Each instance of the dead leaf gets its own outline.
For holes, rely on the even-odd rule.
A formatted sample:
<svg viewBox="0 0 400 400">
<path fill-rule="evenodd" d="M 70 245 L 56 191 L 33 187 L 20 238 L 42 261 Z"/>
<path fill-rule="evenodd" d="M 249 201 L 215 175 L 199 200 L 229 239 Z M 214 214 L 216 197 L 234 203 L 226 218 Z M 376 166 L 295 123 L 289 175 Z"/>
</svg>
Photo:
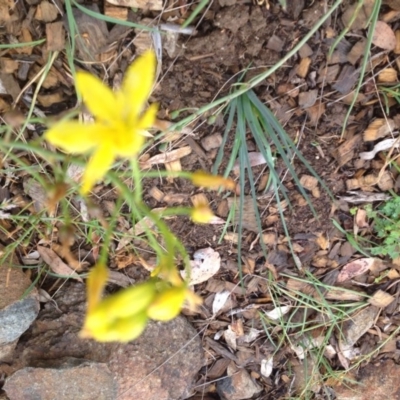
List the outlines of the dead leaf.
<svg viewBox="0 0 400 400">
<path fill-rule="evenodd" d="M 189 279 L 189 285 L 195 285 L 206 281 L 218 272 L 220 268 L 221 262 L 220 254 L 209 247 L 202 249 L 196 251 L 193 256 L 193 260 L 190 261 L 191 269 L 188 273 L 186 270 L 181 271 L 181 275 L 184 280 Z"/>
<path fill-rule="evenodd" d="M 261 360 L 261 366 L 260 371 L 261 375 L 268 378 L 272 373 L 273 369 L 273 356 L 270 356 L 266 359 Z"/>
<path fill-rule="evenodd" d="M 277 320 L 279 319 L 290 311 L 291 307 L 292 306 L 279 306 L 281 307 L 277 307 L 270 311 L 264 313 L 269 318 L 273 320 Z"/>
<path fill-rule="evenodd" d="M 385 22 L 381 21 L 377 21 L 376 24 L 374 33 L 372 39 L 372 43 L 378 47 L 382 49 L 390 51 L 395 49 L 396 45 L 396 38 L 394 33 L 390 26 Z"/>
<path fill-rule="evenodd" d="M 216 315 L 224 306 L 231 292 L 227 290 L 225 290 L 219 293 L 218 294 L 217 292 L 214 298 L 212 307 L 213 315 Z"/>
<path fill-rule="evenodd" d="M 369 303 L 376 307 L 385 308 L 395 300 L 393 296 L 381 290 L 376 291 L 373 296 L 369 299 Z"/>
<path fill-rule="evenodd" d="M 337 278 L 338 283 L 346 281 L 351 279 L 364 273 L 369 270 L 375 261 L 375 258 L 361 258 L 351 262 L 345 265 L 340 272 Z"/>
<path fill-rule="evenodd" d="M 78 280 L 79 282 L 83 282 L 82 278 L 72 269 L 65 263 L 62 260 L 53 250 L 42 246 L 37 246 L 37 250 L 45 263 L 50 267 L 53 272 L 66 278 L 72 278 Z"/>
<path fill-rule="evenodd" d="M 140 164 L 142 169 L 146 169 L 151 168 L 152 165 L 161 164 L 166 164 L 180 159 L 190 154 L 191 154 L 192 150 L 190 146 L 186 146 L 181 148 L 167 152 L 156 155 L 152 157 L 146 161 Z"/>
</svg>

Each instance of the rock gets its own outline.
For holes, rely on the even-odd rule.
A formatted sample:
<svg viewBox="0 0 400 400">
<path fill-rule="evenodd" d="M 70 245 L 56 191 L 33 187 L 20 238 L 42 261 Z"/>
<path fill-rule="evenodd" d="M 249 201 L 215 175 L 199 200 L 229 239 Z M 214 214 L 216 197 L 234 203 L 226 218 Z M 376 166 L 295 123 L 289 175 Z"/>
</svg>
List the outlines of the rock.
<svg viewBox="0 0 400 400">
<path fill-rule="evenodd" d="M 78 337 L 78 333 L 83 323 L 86 305 L 85 286 L 79 283 L 68 283 L 54 298 L 58 309 L 50 302 L 45 304 L 37 319 L 16 347 L 10 373 L 29 367 L 44 369 L 58 369 L 59 381 L 63 380 L 62 374 L 70 374 L 71 368 L 75 368 L 76 364 L 65 367 L 65 360 L 90 361 L 96 364 L 95 371 L 99 370 L 102 374 L 94 379 L 101 379 L 110 386 L 102 389 L 109 391 L 114 390 L 112 381 L 105 379 L 103 370 L 99 369 L 96 363 L 105 364 L 112 376 L 116 386 L 116 394 L 115 399 L 122 400 L 134 399 L 147 400 L 153 399 L 164 400 L 180 399 L 188 394 L 192 383 L 203 363 L 203 356 L 201 342 L 195 330 L 183 316 L 167 323 L 151 322 L 141 337 L 127 344 L 115 343 L 99 343 L 92 340 L 83 340 Z M 73 396 L 54 396 L 59 400 L 77 398 Z M 7 382 L 12 381 L 15 377 L 8 372 Z M 17 400 L 17 396 L 9 399 Z M 47 385 L 44 380 L 41 385 Z M 6 389 L 11 387 L 7 384 Z"/>
<path fill-rule="evenodd" d="M 351 378 L 357 381 L 357 385 L 351 385 L 347 383 L 345 385 L 334 387 L 337 399 L 344 400 L 361 400 L 370 399 L 377 400 L 400 399 L 400 365 L 395 364 L 391 359 L 379 362 L 371 363 L 357 371 L 357 376 Z"/>
<path fill-rule="evenodd" d="M 227 400 L 236 400 L 249 399 L 255 394 L 259 393 L 262 389 L 253 381 L 251 377 L 246 370 L 241 369 L 229 376 L 217 382 L 217 390 L 222 399 Z"/>
<path fill-rule="evenodd" d="M 39 311 L 39 304 L 38 295 L 36 289 L 31 290 L 29 294 L 24 297 L 24 294 L 31 284 L 30 280 L 26 276 L 20 269 L 11 267 L 5 262 L 0 268 L 0 360 L 6 360 L 10 355 L 15 346 L 18 339 L 29 327 L 36 317 Z"/>
<path fill-rule="evenodd" d="M 207 151 L 209 151 L 213 149 L 218 148 L 222 145 L 223 139 L 221 134 L 219 133 L 214 133 L 214 134 L 207 136 L 201 140 L 202 147 Z"/>
<path fill-rule="evenodd" d="M 93 362 L 83 362 L 78 366 L 68 365 L 58 368 L 24 368 L 18 371 L 9 378 L 5 383 L 4 388 L 10 400 L 36 399 L 39 400 L 68 399 L 93 400 L 110 400 L 116 398 L 116 384 L 113 380 L 113 375 L 105 364 Z"/>
</svg>

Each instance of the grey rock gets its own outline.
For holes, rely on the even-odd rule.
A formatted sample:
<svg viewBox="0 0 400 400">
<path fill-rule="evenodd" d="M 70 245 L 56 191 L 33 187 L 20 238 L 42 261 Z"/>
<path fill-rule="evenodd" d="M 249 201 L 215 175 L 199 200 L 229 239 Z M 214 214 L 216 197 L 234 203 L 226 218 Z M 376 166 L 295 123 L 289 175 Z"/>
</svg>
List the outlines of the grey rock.
<svg viewBox="0 0 400 400">
<path fill-rule="evenodd" d="M 5 262 L 0 268 L 0 360 L 10 352 L 10 346 L 13 346 L 15 341 L 27 330 L 36 317 L 39 311 L 39 302 L 36 289 L 33 289 L 28 295 L 24 297 L 25 293 L 32 283 L 21 270 L 10 266 Z"/>
<path fill-rule="evenodd" d="M 242 369 L 225 378 L 217 382 L 217 390 L 222 399 L 227 400 L 241 400 L 248 399 L 260 392 L 263 389 L 253 381 L 251 377 L 246 370 Z"/>
<path fill-rule="evenodd" d="M 4 388 L 10 400 L 42 400 L 65 399 L 96 400 L 111 400 L 116 398 L 116 384 L 113 379 L 113 375 L 105 364 L 93 362 L 84 362 L 80 364 L 82 365 L 61 367 L 57 369 L 51 368 L 23 368 L 12 375 L 5 383 Z"/>
<path fill-rule="evenodd" d="M 47 303 L 32 326 L 18 343 L 11 368 L 15 371 L 26 367 L 42 368 L 60 368 L 56 360 L 63 360 L 61 373 L 68 373 L 64 360 L 89 360 L 93 362 L 106 364 L 114 379 L 117 393 L 115 399 L 122 400 L 134 399 L 147 400 L 177 400 L 183 398 L 189 393 L 192 383 L 203 363 L 203 352 L 200 340 L 195 330 L 183 316 L 167 323 L 151 322 L 140 338 L 127 344 L 115 343 L 99 343 L 92 340 L 79 339 L 78 333 L 83 323 L 86 305 L 85 286 L 79 283 L 68 283 L 54 298 L 58 309 L 51 303 Z M 57 396 L 57 400 L 72 399 L 67 396 Z M 13 374 L 8 379 L 13 379 Z"/>
</svg>

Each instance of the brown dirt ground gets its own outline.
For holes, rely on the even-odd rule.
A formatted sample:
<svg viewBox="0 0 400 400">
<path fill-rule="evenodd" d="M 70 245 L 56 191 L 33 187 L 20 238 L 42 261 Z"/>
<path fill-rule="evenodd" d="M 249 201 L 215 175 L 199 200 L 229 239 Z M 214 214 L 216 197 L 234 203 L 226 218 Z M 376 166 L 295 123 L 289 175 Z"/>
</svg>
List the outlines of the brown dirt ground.
<svg viewBox="0 0 400 400">
<path fill-rule="evenodd" d="M 321 279 L 359 255 L 334 227 L 331 219 L 336 218 L 342 226 L 352 231 L 354 218 L 348 212 L 351 204 L 333 201 L 321 188 L 319 197 L 311 196 L 318 218 L 305 205 L 293 180 L 287 175 L 284 182 L 294 209 L 285 208 L 285 220 L 303 269 L 301 274 L 292 261 L 280 218 L 272 218 L 275 199 L 259 199 L 260 211 L 264 213 L 263 226 L 265 232 L 275 232 L 277 240 L 267 245 L 270 254 L 266 258 L 259 243 L 253 244 L 257 234 L 245 229 L 241 237 L 244 272 L 249 274 L 245 280 L 247 292 L 235 291 L 230 304 L 216 319 L 211 319 L 210 307 L 215 293 L 239 283 L 237 246 L 228 240 L 218 243 L 222 230 L 220 226 L 194 224 L 182 216 L 168 221 L 170 228 L 182 241 L 190 254 L 200 248 L 209 246 L 220 252 L 223 263 L 221 271 L 212 281 L 195 288 L 206 299 L 202 313 L 188 316 L 199 330 L 205 328 L 203 335 L 210 338 L 234 322 L 242 324 L 246 333 L 249 328 L 263 329 L 257 310 L 260 303 L 267 311 L 273 308 L 268 285 L 261 279 L 254 281 L 254 277 L 264 277 L 271 270 L 281 282 L 285 279 L 280 273 L 304 276 L 305 270 Z M 350 118 L 345 138 L 340 137 L 348 104 L 340 72 L 351 65 L 347 56 L 349 49 L 366 35 L 363 29 L 351 31 L 335 54 L 337 70 L 335 76 L 322 79 L 332 35 L 343 30 L 342 14 L 353 4 L 345 0 L 337 14 L 314 35 L 301 55 L 297 54 L 273 75 L 256 87 L 255 92 L 275 113 L 289 135 L 298 145 L 299 150 L 336 197 L 345 194 L 348 179 L 378 172 L 383 160 L 378 157 L 372 162 L 360 162 L 358 154 L 372 147 L 356 139 L 374 118 L 382 116 L 370 72 L 362 91 L 365 103 L 357 102 Z M 160 118 L 167 119 L 174 110 L 189 108 L 198 108 L 211 102 L 214 98 L 228 93 L 239 72 L 251 65 L 251 69 L 246 79 L 268 69 L 296 45 L 321 16 L 327 1 L 288 1 L 288 9 L 284 12 L 276 0 L 260 5 L 244 1 L 220 0 L 212 2 L 197 27 L 196 36 L 179 38 L 176 56 L 164 55 L 160 84 L 152 97 L 160 104 Z M 282 347 L 275 356 L 274 373 L 269 377 L 260 376 L 260 361 L 273 351 L 273 346 L 264 334 L 249 344 L 242 342 L 235 353 L 241 363 L 264 388 L 258 399 L 286 398 L 292 394 L 289 365 L 296 364 L 290 347 Z M 171 182 L 159 179 L 147 179 L 145 183 L 145 200 L 151 208 L 172 205 L 156 201 L 148 192 L 154 185 L 165 193 L 179 194 L 187 206 L 191 195 L 204 192 L 179 178 Z M 43 108 L 47 115 L 56 115 L 74 105 L 73 93 L 67 89 L 70 79 L 64 70 L 65 56 L 62 52 L 56 63 L 60 84 L 55 88 L 44 89 L 43 94 L 62 92 L 63 101 Z M 224 354 L 212 351 L 205 340 L 210 356 L 198 379 L 198 394 L 207 393 L 212 399 L 219 399 L 214 380 L 224 375 L 226 368 L 213 375 L 209 374 L 217 359 L 225 359 Z M 192 127 L 194 143 L 200 144 L 203 137 L 224 131 L 224 120 L 220 117 L 214 125 L 208 125 L 203 117 Z M 211 169 L 215 152 L 207 153 L 205 159 L 195 151 L 180 161 L 185 170 Z M 366 353 L 379 344 L 378 330 L 365 334 L 361 348 Z M 317 89 L 315 105 L 323 108 L 321 115 L 312 107 L 302 107 L 300 98 Z M 395 55 L 387 53 L 375 67 L 375 73 L 391 65 L 398 69 Z M 148 273 L 136 265 L 128 264 L 125 273 L 135 279 L 143 279 Z M 222 195 L 209 191 L 205 193 L 215 212 L 223 200 Z M 110 191 L 99 205 L 106 214 L 116 196 Z M 43 37 L 43 25 L 35 20 L 35 25 L 31 30 L 32 41 Z M 177 17 L 179 22 L 187 16 L 191 8 L 164 14 L 160 17 Z M 26 54 L 24 60 L 34 64 L 42 57 L 38 48 L 31 54 Z M 310 65 L 305 74 L 299 77 L 299 66 L 306 57 L 310 57 Z M 296 159 L 293 164 L 298 175 L 308 174 L 307 169 Z M 226 313 L 231 308 L 245 307 L 257 305 L 231 317 Z M 129 30 L 118 43 L 122 47 L 135 35 Z M 130 55 L 135 52 L 132 47 L 119 64 L 122 71 Z M 337 358 L 332 358 L 331 367 L 340 371 L 343 367 Z M 344 156 L 341 149 L 352 140 L 356 144 Z M 4 29 L 0 34 L 5 44 L 13 34 Z M 8 53 L 3 50 L 1 56 L 21 60 L 22 56 Z M 399 105 L 392 105 L 389 117 L 397 116 Z M 249 133 L 247 145 L 257 151 L 255 144 Z M 234 141 L 230 138 L 225 153 L 229 155 Z M 398 174 L 394 168 L 389 170 L 394 183 Z M 389 21 L 394 31 L 398 25 L 398 18 Z M 377 193 L 382 190 L 375 186 L 363 188 Z M 391 10 L 384 5 L 380 13 L 385 15 Z M 397 284 L 389 290 L 397 297 Z M 314 398 L 325 398 L 322 389 Z M 378 286 L 374 285 L 367 290 L 371 295 Z M 142 16 L 151 17 L 159 14 L 146 12 Z M 173 146 L 186 145 L 191 142 L 181 141 Z M 382 315 L 387 317 L 395 313 L 394 309 Z M 99 68 L 90 67 L 96 73 L 103 75 Z M 26 105 L 20 104 L 21 113 L 26 112 Z M 254 173 L 264 173 L 260 167 L 254 169 Z M 37 242 L 39 236 L 32 238 L 33 248 Z M 398 359 L 394 351 L 386 355 Z M 373 46 L 372 55 L 381 51 Z M 111 72 L 112 82 L 118 70 Z M 255 260 L 249 267 L 245 260 Z M 111 267 L 118 262 L 112 258 Z M 370 277 L 365 278 L 372 285 Z"/>
</svg>

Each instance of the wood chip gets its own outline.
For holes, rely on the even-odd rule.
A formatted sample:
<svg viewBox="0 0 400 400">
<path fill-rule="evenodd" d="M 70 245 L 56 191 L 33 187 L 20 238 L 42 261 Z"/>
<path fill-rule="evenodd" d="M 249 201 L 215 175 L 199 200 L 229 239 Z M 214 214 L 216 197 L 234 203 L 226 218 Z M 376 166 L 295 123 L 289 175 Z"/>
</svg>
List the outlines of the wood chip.
<svg viewBox="0 0 400 400">
<path fill-rule="evenodd" d="M 369 124 L 368 128 L 364 131 L 363 136 L 364 141 L 374 141 L 378 139 L 382 138 L 394 132 L 392 131 L 397 127 L 393 119 L 377 118 Z"/>
<path fill-rule="evenodd" d="M 306 108 L 306 111 L 308 116 L 310 120 L 311 125 L 315 126 L 318 122 L 321 117 L 325 112 L 325 104 L 320 102 L 317 103 L 311 107 Z"/>
<path fill-rule="evenodd" d="M 358 134 L 347 140 L 339 146 L 337 150 L 334 153 L 337 159 L 337 160 L 339 167 L 341 167 L 346 164 L 346 163 L 352 159 L 353 159 L 355 150 L 360 144 L 362 140 L 362 138 L 361 134 Z"/>
<path fill-rule="evenodd" d="M 202 205 L 209 205 L 209 202 L 207 196 L 203 193 L 199 193 L 190 197 L 192 203 L 194 207 Z"/>
<path fill-rule="evenodd" d="M 76 36 L 76 42 L 79 58 L 88 62 L 92 62 L 100 59 L 100 55 L 105 47 L 109 36 L 107 25 L 105 21 L 99 19 L 86 14 L 78 9 L 73 8 L 73 15 L 78 29 L 78 33 Z M 100 10 L 97 4 L 84 6 L 91 11 L 101 14 Z"/>
<path fill-rule="evenodd" d="M 256 214 L 254 207 L 254 202 L 252 196 L 244 196 L 242 213 L 239 212 L 240 203 L 240 199 L 234 198 L 231 197 L 227 199 L 229 208 L 235 207 L 234 223 L 237 224 L 239 223 L 240 213 L 242 217 L 242 227 L 249 230 L 254 232 L 258 232 L 259 230 L 257 223 Z"/>
<path fill-rule="evenodd" d="M 339 73 L 340 69 L 340 65 L 338 64 L 333 64 L 335 65 L 323 66 L 321 67 L 319 71 L 319 76 L 317 80 L 317 83 L 322 83 L 320 82 L 326 81 L 327 83 L 331 83 L 335 81 Z"/>
<path fill-rule="evenodd" d="M 348 94 L 357 81 L 359 77 L 360 71 L 355 69 L 353 66 L 349 65 L 345 65 L 342 69 L 341 73 L 340 73 L 336 83 L 331 86 L 340 93 L 344 95 L 344 94 Z"/>
<path fill-rule="evenodd" d="M 138 8 L 148 10 L 159 11 L 163 9 L 163 4 L 162 0 L 107 0 L 108 3 L 118 6 L 129 7 Z"/>
<path fill-rule="evenodd" d="M 385 308 L 395 300 L 395 298 L 391 295 L 381 290 L 377 290 L 374 294 L 368 301 L 371 305 L 381 308 Z"/>
<path fill-rule="evenodd" d="M 42 106 L 47 108 L 48 107 L 52 106 L 53 104 L 60 103 L 64 101 L 64 96 L 62 91 L 57 91 L 57 92 L 49 94 L 41 94 L 37 95 L 38 101 Z"/>
<path fill-rule="evenodd" d="M 4 91 L 0 90 L 0 93 L 4 93 L 4 92 L 10 95 L 15 101 L 17 99 L 21 91 L 21 89 L 18 82 L 14 77 L 12 74 L 8 74 L 6 73 L 0 72 L 0 87 L 4 88 Z"/>
<path fill-rule="evenodd" d="M 275 35 L 272 35 L 268 41 L 267 44 L 267 48 L 274 51 L 279 52 L 280 52 L 283 50 L 284 42 L 282 39 Z"/>
<path fill-rule="evenodd" d="M 149 195 L 153 197 L 156 201 L 161 202 L 163 201 L 165 194 L 160 190 L 156 187 L 154 185 L 149 191 Z"/>
<path fill-rule="evenodd" d="M 65 34 L 62 21 L 51 23 L 46 24 L 46 45 L 47 51 L 60 51 L 64 50 L 65 46 Z"/>
<path fill-rule="evenodd" d="M 347 60 L 354 66 L 365 53 L 367 44 L 367 39 L 363 38 L 357 42 L 351 49 L 349 53 L 347 55 Z"/>
<path fill-rule="evenodd" d="M 119 7 L 110 5 L 108 1 L 104 1 L 104 12 L 106 16 L 126 21 L 128 18 L 128 8 L 123 7 Z"/>
<path fill-rule="evenodd" d="M 388 191 L 393 189 L 394 187 L 394 181 L 390 172 L 386 170 L 380 177 L 379 181 L 378 182 L 378 186 L 381 191 Z"/>
<path fill-rule="evenodd" d="M 53 4 L 46 0 L 43 0 L 37 7 L 35 17 L 35 19 L 46 23 L 55 21 L 57 19 L 58 15 L 58 11 L 57 7 Z"/>
<path fill-rule="evenodd" d="M 297 67 L 297 75 L 303 78 L 304 78 L 307 76 L 311 63 L 311 59 L 310 57 L 306 57 L 301 60 L 299 65 Z"/>
<path fill-rule="evenodd" d="M 380 72 L 378 76 L 378 82 L 381 83 L 388 83 L 392 84 L 393 83 L 397 83 L 397 70 L 393 68 L 386 68 Z"/>
<path fill-rule="evenodd" d="M 317 187 L 318 183 L 318 179 L 313 176 L 307 175 L 302 175 L 300 179 L 300 184 L 305 188 L 310 191 Z"/>
<path fill-rule="evenodd" d="M 31 42 L 33 39 L 29 29 L 24 27 L 21 29 L 20 42 Z M 33 47 L 31 46 L 27 46 L 25 47 L 17 48 L 16 51 L 20 54 L 24 54 L 31 55 L 33 50 Z"/>
<path fill-rule="evenodd" d="M 343 301 L 361 301 L 365 300 L 365 294 L 361 293 L 351 292 L 347 290 L 343 290 L 339 288 L 333 288 L 335 289 L 330 289 L 324 294 L 324 298 L 328 300 Z"/>
<path fill-rule="evenodd" d="M 267 232 L 269 233 L 264 233 L 261 238 L 264 244 L 271 246 L 275 246 L 277 243 L 277 238 L 276 234 L 272 232 Z"/>
<path fill-rule="evenodd" d="M 372 8 L 370 2 L 366 1 L 359 10 L 357 14 L 356 13 L 358 7 L 357 3 L 352 4 L 347 7 L 341 17 L 343 23 L 345 27 L 350 26 L 352 31 L 356 30 L 365 29 L 367 26 L 369 18 L 372 12 Z"/>
<path fill-rule="evenodd" d="M 395 31 L 396 43 L 396 45 L 393 51 L 395 55 L 396 54 L 400 54 L 400 31 L 399 29 Z"/>
<path fill-rule="evenodd" d="M 0 68 L 3 73 L 11 74 L 17 70 L 18 68 L 18 62 L 12 59 L 4 57 L 1 57 L 0 60 Z"/>
<path fill-rule="evenodd" d="M 209 370 L 208 368 L 207 375 L 210 380 L 211 379 L 219 378 L 224 375 L 225 372 L 230 362 L 230 359 L 224 358 L 219 358 Z"/>
<path fill-rule="evenodd" d="M 353 346 L 359 339 L 362 336 L 372 327 L 375 322 L 375 319 L 379 312 L 379 308 L 372 305 L 368 307 L 356 312 L 347 320 L 343 324 L 340 337 L 341 339 L 339 343 L 340 347 Z"/>
<path fill-rule="evenodd" d="M 302 108 L 307 108 L 312 107 L 315 103 L 317 99 L 318 93 L 318 89 L 313 89 L 315 90 L 310 90 L 306 92 L 301 92 L 299 95 L 299 106 Z"/>
</svg>

